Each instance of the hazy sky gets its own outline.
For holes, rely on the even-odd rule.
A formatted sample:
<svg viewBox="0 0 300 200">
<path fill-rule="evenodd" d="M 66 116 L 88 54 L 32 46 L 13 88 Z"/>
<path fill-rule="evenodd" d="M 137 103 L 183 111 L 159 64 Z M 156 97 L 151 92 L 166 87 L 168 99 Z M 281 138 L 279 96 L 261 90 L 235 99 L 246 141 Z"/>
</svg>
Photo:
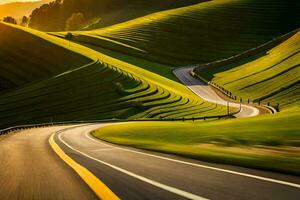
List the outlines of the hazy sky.
<svg viewBox="0 0 300 200">
<path fill-rule="evenodd" d="M 35 1 L 40 1 L 38 0 L 0 0 L 0 4 L 8 3 L 15 2 L 22 2 Z"/>
</svg>

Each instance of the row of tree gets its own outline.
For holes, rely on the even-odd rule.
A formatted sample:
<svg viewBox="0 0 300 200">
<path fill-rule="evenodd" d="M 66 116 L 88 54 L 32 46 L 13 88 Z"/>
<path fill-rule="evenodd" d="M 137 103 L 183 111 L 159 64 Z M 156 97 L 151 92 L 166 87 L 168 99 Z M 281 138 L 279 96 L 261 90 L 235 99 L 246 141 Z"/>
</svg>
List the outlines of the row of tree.
<svg viewBox="0 0 300 200">
<path fill-rule="evenodd" d="M 38 8 L 33 11 L 30 18 L 29 26 L 33 28 L 45 31 L 51 31 L 70 30 L 77 29 L 81 26 L 87 21 L 94 18 L 102 15 L 103 13 L 112 11 L 123 6 L 128 2 L 137 1 L 135 0 L 55 0 L 55 1 L 45 4 Z"/>
<path fill-rule="evenodd" d="M 4 17 L 3 20 L 4 22 L 13 24 L 17 24 L 17 20 L 14 18 L 10 16 L 6 16 L 8 17 Z M 25 16 L 23 16 L 21 20 L 20 25 L 25 26 L 27 26 L 29 21 L 29 18 Z"/>
<path fill-rule="evenodd" d="M 134 5 L 139 5 L 138 7 L 146 10 L 155 8 L 159 10 L 166 8 L 172 8 L 181 5 L 189 5 L 197 2 L 201 2 L 203 0 L 54 0 L 51 2 L 43 5 L 38 8 L 34 9 L 29 17 L 29 21 L 28 26 L 32 28 L 44 31 L 78 30 L 90 21 L 100 18 L 104 19 L 106 14 L 112 13 L 119 10 L 124 10 L 125 7 L 130 7 Z M 131 13 L 124 13 L 124 18 L 129 19 L 128 16 L 134 16 L 134 11 L 129 9 Z M 122 19 L 122 16 L 118 17 Z M 148 3 L 151 1 L 151 4 Z M 151 5 L 151 8 L 148 7 Z M 144 7 L 140 5 L 144 5 Z"/>
<path fill-rule="evenodd" d="M 25 26 L 29 26 L 29 27 L 37 29 L 46 31 L 51 30 L 76 30 L 80 28 L 84 23 L 85 22 L 85 18 L 83 14 L 79 12 L 75 13 L 74 13 L 64 21 L 58 19 L 61 17 L 60 12 L 57 11 L 61 9 L 60 7 L 61 5 L 60 1 L 62 0 L 58 0 L 48 4 L 44 4 L 39 8 L 34 10 L 31 15 L 30 18 L 25 16 L 23 16 L 22 20 L 21 18 L 20 25 Z M 3 18 L 3 22 L 14 24 L 18 24 L 17 20 L 13 17 L 12 16 L 8 16 Z"/>
</svg>

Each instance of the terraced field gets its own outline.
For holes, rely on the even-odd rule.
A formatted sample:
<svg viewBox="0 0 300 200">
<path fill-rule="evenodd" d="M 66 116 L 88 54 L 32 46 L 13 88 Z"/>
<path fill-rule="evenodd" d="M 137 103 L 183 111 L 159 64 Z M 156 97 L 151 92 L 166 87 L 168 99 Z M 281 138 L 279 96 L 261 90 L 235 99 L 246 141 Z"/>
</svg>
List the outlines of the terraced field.
<svg viewBox="0 0 300 200">
<path fill-rule="evenodd" d="M 10 26 L 0 23 L 0 91 L 14 88 L 32 82 L 44 79 L 60 73 L 72 68 L 75 68 L 84 64 L 91 62 L 91 60 L 76 53 L 67 50 L 61 47 L 58 47 L 42 39 L 20 29 L 16 29 Z M 33 57 L 36 59 L 29 59 Z"/>
<path fill-rule="evenodd" d="M 260 101 L 269 102 L 275 106 L 278 102 L 282 108 L 286 108 L 296 106 L 300 106 L 300 31 L 284 42 L 274 48 L 263 54 L 259 57 L 250 62 L 248 61 L 242 60 L 238 63 L 234 63 L 228 66 L 224 65 L 217 69 L 212 70 L 208 68 L 204 70 L 200 69 L 198 73 L 209 80 L 209 77 L 213 77 L 211 81 L 220 85 L 235 95 L 248 99 L 248 98 L 252 101 Z M 224 71 L 224 68 L 230 68 L 228 69 Z M 219 70 L 219 74 L 215 72 Z"/>
<path fill-rule="evenodd" d="M 98 13 L 99 18 L 98 22 L 86 27 L 86 29 L 92 29 L 104 27 L 109 26 L 140 17 L 152 13 L 164 10 L 172 9 L 180 7 L 194 4 L 199 3 L 205 1 L 203 0 L 150 0 L 152 1 L 146 0 L 141 0 L 125 1 L 121 2 L 121 4 L 118 0 L 110 4 L 119 4 L 123 5 L 118 8 L 120 9 L 110 9 L 104 13 Z M 102 3 L 100 10 L 103 9 L 103 0 Z M 106 1 L 111 3 L 111 0 Z"/>
<path fill-rule="evenodd" d="M 74 40 L 103 47 L 115 51 L 140 57 L 158 62 L 177 66 L 178 65 L 205 63 L 229 57 L 259 45 L 296 28 L 299 26 L 299 7 L 295 0 L 215 0 L 181 8 L 155 13 L 150 15 L 102 29 L 75 33 Z"/>
<path fill-rule="evenodd" d="M 97 61 L 72 69 L 37 82 L 31 83 L 23 87 L 0 95 L 0 115 L 1 127 L 5 127 L 17 124 L 70 121 L 109 119 L 113 118 L 124 119 L 135 119 L 148 118 L 163 119 L 194 118 L 226 114 L 226 108 L 212 103 L 204 102 L 183 86 L 175 82 L 130 65 L 112 58 L 110 58 L 92 50 L 77 44 L 71 44 L 72 51 L 84 54 Z M 22 30 L 46 40 L 58 43 L 63 47 L 68 46 L 68 42 L 62 39 L 40 32 L 22 28 Z M 99 59 L 108 61 L 110 62 L 99 61 Z M 38 74 L 40 71 L 34 71 Z M 46 61 L 43 65 L 47 65 Z"/>
</svg>

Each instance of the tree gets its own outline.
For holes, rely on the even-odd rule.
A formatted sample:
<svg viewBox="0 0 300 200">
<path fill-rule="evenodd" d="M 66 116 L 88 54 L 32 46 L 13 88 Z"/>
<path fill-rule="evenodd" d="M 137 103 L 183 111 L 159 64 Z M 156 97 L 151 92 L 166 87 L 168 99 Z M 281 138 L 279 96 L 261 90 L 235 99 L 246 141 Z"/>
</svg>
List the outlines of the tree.
<svg viewBox="0 0 300 200">
<path fill-rule="evenodd" d="M 62 30 L 65 26 L 65 20 L 60 16 L 62 16 L 62 12 L 61 8 L 62 0 L 57 0 L 51 2 L 47 4 L 44 4 L 38 8 L 34 9 L 31 14 L 30 17 L 29 27 L 37 29 L 44 31 L 55 31 Z"/>
<path fill-rule="evenodd" d="M 16 18 L 15 20 L 13 17 L 9 16 L 5 17 L 4 17 L 3 21 L 7 23 L 17 24 Z"/>
<path fill-rule="evenodd" d="M 70 48 L 70 44 L 73 37 L 73 34 L 69 32 L 70 33 L 66 33 L 68 34 L 64 37 L 69 41 L 69 46 Z"/>
<path fill-rule="evenodd" d="M 29 18 L 25 16 L 23 16 L 21 22 L 22 27 L 23 26 L 27 26 L 29 21 Z"/>
<path fill-rule="evenodd" d="M 82 25 L 84 21 L 84 15 L 81 13 L 75 13 L 71 15 L 66 21 L 66 28 L 64 29 L 69 30 L 78 30 Z"/>
</svg>

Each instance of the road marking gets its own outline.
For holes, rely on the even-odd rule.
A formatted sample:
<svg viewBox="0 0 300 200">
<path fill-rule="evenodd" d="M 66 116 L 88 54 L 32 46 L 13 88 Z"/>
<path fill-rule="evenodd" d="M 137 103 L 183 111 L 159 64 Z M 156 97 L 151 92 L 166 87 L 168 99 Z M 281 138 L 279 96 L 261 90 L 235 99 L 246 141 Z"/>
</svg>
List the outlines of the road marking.
<svg viewBox="0 0 300 200">
<path fill-rule="evenodd" d="M 103 149 L 99 149 L 89 150 L 95 152 L 108 151 L 116 149 L 117 148 L 101 148 Z"/>
<path fill-rule="evenodd" d="M 292 187 L 299 188 L 300 188 L 300 186 L 299 184 L 283 181 L 270 178 L 263 177 L 255 175 L 238 172 L 215 167 L 207 166 L 199 164 L 179 160 L 151 154 L 128 149 L 120 147 L 112 146 L 114 145 L 107 144 L 97 139 L 93 138 L 89 135 L 89 131 L 86 131 L 85 133 L 85 137 L 89 138 L 89 139 L 101 144 L 104 145 L 111 147 L 115 147 L 117 149 L 121 150 L 135 153 L 152 157 L 170 161 L 188 165 L 198 167 L 212 170 L 219 171 L 236 175 L 244 176 L 247 177 L 261 180 L 275 183 Z"/>
<path fill-rule="evenodd" d="M 58 138 L 62 143 L 74 151 L 81 154 L 82 155 L 93 160 L 102 164 L 110 167 L 116 170 L 126 174 L 137 179 L 157 187 L 159 188 L 178 195 L 184 197 L 188 199 L 195 200 L 209 200 L 207 199 L 194 194 L 178 189 L 152 180 L 142 176 L 138 175 L 134 173 L 121 168 L 103 161 L 93 157 L 71 146 L 61 138 L 61 133 L 59 133 Z"/>
<path fill-rule="evenodd" d="M 94 175 L 88 170 L 76 162 L 66 154 L 65 153 L 55 142 L 54 137 L 55 133 L 49 138 L 49 142 L 52 148 L 58 156 L 74 170 L 95 193 L 100 199 L 105 200 L 120 200 L 109 188 Z"/>
</svg>

